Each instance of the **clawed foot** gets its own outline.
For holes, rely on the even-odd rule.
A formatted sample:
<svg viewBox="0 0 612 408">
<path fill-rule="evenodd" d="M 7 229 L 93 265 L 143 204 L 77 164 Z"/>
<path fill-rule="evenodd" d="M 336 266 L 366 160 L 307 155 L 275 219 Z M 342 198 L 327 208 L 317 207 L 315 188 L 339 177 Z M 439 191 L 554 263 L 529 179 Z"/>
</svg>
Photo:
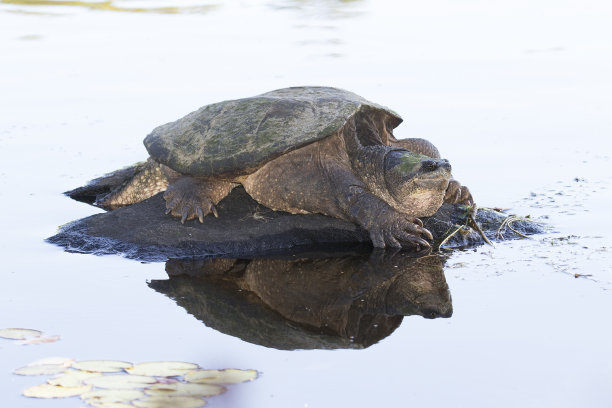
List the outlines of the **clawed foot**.
<svg viewBox="0 0 612 408">
<path fill-rule="evenodd" d="M 198 218 L 202 224 L 205 216 L 211 213 L 216 217 L 218 217 L 217 211 L 211 199 L 203 192 L 194 185 L 195 183 L 186 178 L 178 181 L 169 186 L 163 196 L 166 201 L 166 213 L 181 218 L 181 224 L 188 220 Z"/>
<path fill-rule="evenodd" d="M 462 186 L 457 180 L 451 179 L 444 198 L 444 203 L 456 204 L 473 205 L 474 201 L 472 196 L 469 190 L 466 186 Z"/>
<path fill-rule="evenodd" d="M 422 221 L 417 218 L 411 218 L 399 213 L 394 212 L 383 215 L 379 220 L 379 223 L 369 230 L 372 243 L 375 248 L 400 248 L 408 246 L 412 246 L 418 251 L 428 248 L 432 245 L 424 239 L 433 240 L 433 236 L 423 225 Z"/>
</svg>

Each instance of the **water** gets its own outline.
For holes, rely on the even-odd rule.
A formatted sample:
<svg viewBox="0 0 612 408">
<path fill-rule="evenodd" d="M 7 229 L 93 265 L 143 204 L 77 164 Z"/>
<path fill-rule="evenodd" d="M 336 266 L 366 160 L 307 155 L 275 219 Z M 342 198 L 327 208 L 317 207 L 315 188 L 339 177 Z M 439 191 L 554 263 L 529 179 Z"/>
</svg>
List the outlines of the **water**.
<svg viewBox="0 0 612 408">
<path fill-rule="evenodd" d="M 80 406 L 76 400 L 38 401 L 20 397 L 22 388 L 41 382 L 40 378 L 13 376 L 10 371 L 36 359 L 59 354 L 78 359 L 169 360 L 193 361 L 210 368 L 256 368 L 263 377 L 209 401 L 212 407 L 316 407 L 401 405 L 609 407 L 612 403 L 609 309 L 612 305 L 611 226 L 606 214 L 612 201 L 610 168 L 612 88 L 611 10 L 604 1 L 475 2 L 353 1 L 115 1 L 104 7 L 86 2 L 34 2 L 5 0 L 0 2 L 0 173 L 2 281 L 0 292 L 0 327 L 31 327 L 62 336 L 57 344 L 20 346 L 0 341 L 0 374 L 3 405 L 26 407 Z M 291 85 L 329 85 L 345 88 L 399 112 L 406 120 L 396 132 L 399 137 L 424 137 L 434 142 L 453 165 L 455 176 L 471 188 L 479 205 L 510 208 L 517 213 L 546 218 L 556 231 L 530 240 L 510 242 L 452 254 L 443 268 L 452 297 L 453 317 L 431 320 L 411 315 L 389 336 L 363 350 L 281 351 L 249 343 L 207 327 L 167 297 L 149 288 L 148 282 L 168 279 L 163 264 L 143 264 L 119 258 L 69 254 L 43 242 L 59 225 L 99 211 L 60 195 L 96 176 L 144 158 L 143 137 L 155 126 L 175 119 L 206 103 L 252 95 Z"/>
</svg>

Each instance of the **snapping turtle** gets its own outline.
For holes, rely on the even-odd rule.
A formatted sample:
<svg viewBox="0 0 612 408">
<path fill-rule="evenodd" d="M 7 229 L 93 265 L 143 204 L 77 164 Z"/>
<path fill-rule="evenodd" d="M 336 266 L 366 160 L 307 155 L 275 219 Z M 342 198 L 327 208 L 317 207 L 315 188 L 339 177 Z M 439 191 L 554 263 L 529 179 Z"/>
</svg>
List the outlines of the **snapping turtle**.
<svg viewBox="0 0 612 408">
<path fill-rule="evenodd" d="M 145 138 L 144 143 L 150 155 L 146 163 L 132 168 L 133 173 L 127 181 L 96 202 L 101 208 L 112 209 L 138 202 L 164 190 L 167 213 L 181 218 L 181 222 L 197 218 L 201 223 L 210 212 L 217 216 L 215 205 L 240 184 L 258 202 L 270 208 L 295 214 L 318 213 L 354 222 L 368 231 L 375 247 L 428 246 L 431 235 L 418 218 L 433 215 L 444 202 L 472 204 L 473 200 L 468 189 L 451 178 L 451 167 L 432 144 L 422 139 L 396 140 L 391 131 L 403 121 L 396 113 L 345 90 L 325 87 L 295 87 L 273 91 L 254 97 L 222 102 L 205 106 L 174 122 L 157 127 Z"/>
</svg>

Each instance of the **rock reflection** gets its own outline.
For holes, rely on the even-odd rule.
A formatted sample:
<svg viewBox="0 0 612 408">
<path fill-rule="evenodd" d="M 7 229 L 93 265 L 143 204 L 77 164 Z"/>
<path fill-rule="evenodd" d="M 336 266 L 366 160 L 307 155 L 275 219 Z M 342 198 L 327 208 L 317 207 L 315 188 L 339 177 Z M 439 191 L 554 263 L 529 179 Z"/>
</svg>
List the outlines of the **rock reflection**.
<svg viewBox="0 0 612 408">
<path fill-rule="evenodd" d="M 400 324 L 405 316 L 418 315 L 428 318 L 449 317 L 453 314 L 450 292 L 443 273 L 443 258 L 436 255 L 419 257 L 401 252 L 393 255 L 376 251 L 370 254 L 323 257 L 318 256 L 266 259 L 230 259 L 220 258 L 194 261 L 172 260 L 166 263 L 169 280 L 153 280 L 149 286 L 173 299 L 190 313 L 210 327 L 248 342 L 279 349 L 365 348 L 390 335 Z"/>
</svg>

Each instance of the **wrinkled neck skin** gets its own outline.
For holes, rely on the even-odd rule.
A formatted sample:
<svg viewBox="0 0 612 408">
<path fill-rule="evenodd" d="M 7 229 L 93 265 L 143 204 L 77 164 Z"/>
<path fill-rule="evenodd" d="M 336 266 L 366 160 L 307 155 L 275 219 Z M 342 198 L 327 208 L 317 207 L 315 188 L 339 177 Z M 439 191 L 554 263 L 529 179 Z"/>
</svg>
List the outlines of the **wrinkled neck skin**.
<svg viewBox="0 0 612 408">
<path fill-rule="evenodd" d="M 354 171 L 358 178 L 363 181 L 367 189 L 372 193 L 386 202 L 393 207 L 397 209 L 398 205 L 395 199 L 387 187 L 387 183 L 385 175 L 385 159 L 388 153 L 395 151 L 404 151 L 404 149 L 378 145 L 376 146 L 369 146 L 363 147 L 361 145 L 358 149 L 357 154 L 351 155 L 351 164 Z"/>
<path fill-rule="evenodd" d="M 395 209 L 414 217 L 424 217 L 433 215 L 442 205 L 444 197 L 451 175 L 451 168 L 449 162 L 443 159 L 435 159 L 400 148 L 383 145 L 362 146 L 349 127 L 344 134 L 345 142 L 354 172 L 370 192 L 380 198 Z"/>
<path fill-rule="evenodd" d="M 382 199 L 389 204 L 394 205 L 389 201 L 394 201 L 385 186 L 384 171 L 385 156 L 390 151 L 403 149 L 377 144 L 370 146 L 363 146 L 358 139 L 355 118 L 351 118 L 342 130 L 342 136 L 350 161 L 351 166 L 355 175 L 362 181 L 370 192 Z"/>
</svg>

